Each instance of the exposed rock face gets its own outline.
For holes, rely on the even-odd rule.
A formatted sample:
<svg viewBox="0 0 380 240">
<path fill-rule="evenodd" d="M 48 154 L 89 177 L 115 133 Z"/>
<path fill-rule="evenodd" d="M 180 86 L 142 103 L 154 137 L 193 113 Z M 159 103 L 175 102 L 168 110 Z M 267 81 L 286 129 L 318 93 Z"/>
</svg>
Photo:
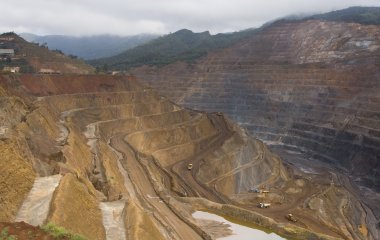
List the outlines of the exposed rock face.
<svg viewBox="0 0 380 240">
<path fill-rule="evenodd" d="M 14 151 L 24 157 L 20 166 L 29 169 L 27 173 L 11 168 L 19 174 L 29 176 L 18 185 L 5 181 L 5 188 L 14 187 L 15 191 L 4 191 L 5 198 L 9 199 L 16 192 L 24 193 L 25 197 L 32 186 L 35 174 L 46 177 L 58 174 L 62 176 L 50 202 L 43 211 L 49 213 L 46 220 L 83 235 L 89 239 L 113 239 L 117 230 L 120 239 L 210 239 L 210 234 L 200 228 L 191 216 L 191 212 L 199 208 L 209 209 L 273 229 L 287 236 L 302 239 L 333 239 L 339 237 L 350 239 L 378 239 L 373 213 L 361 204 L 361 200 L 342 183 L 340 173 L 334 174 L 336 186 L 329 181 L 330 173 L 323 169 L 316 174 L 307 174 L 292 166 L 287 166 L 260 141 L 250 138 L 246 132 L 219 113 L 209 114 L 183 108 L 158 95 L 155 91 L 140 84 L 132 77 L 114 76 L 63 76 L 20 75 L 15 77 L 0 76 L 0 84 L 5 100 L 18 99 L 19 104 L 17 108 L 8 107 L 9 114 L 5 114 L 4 125 L 7 129 L 0 143 L 18 140 Z M 301 220 L 296 223 L 290 223 L 283 217 L 290 211 Z M 22 204 L 21 194 L 16 203 L 1 205 L 1 209 L 12 205 L 14 213 Z M 271 202 L 273 207 L 269 209 L 258 209 L 257 204 L 264 201 Z M 4 221 L 13 221 L 11 212 L 4 216 Z M 261 193 L 247 192 L 253 187 L 261 189 Z M 196 202 L 212 202 L 202 207 Z M 7 147 L 0 144 L 0 151 Z M 187 169 L 191 162 L 193 169 Z"/>
<path fill-rule="evenodd" d="M 18 136 L 14 129 L 16 124 L 24 118 L 28 111 L 27 107 L 20 98 L 8 94 L 8 91 L 0 86 L 0 150 L 1 148 L 0 167 L 1 171 L 0 178 L 0 221 L 2 222 L 15 218 L 18 210 L 22 204 L 24 199 L 32 187 L 35 176 L 31 162 L 31 155 L 27 153 L 26 141 Z"/>
<path fill-rule="evenodd" d="M 228 196 L 233 196 L 239 194 L 248 192 L 252 186 L 256 187 L 280 183 L 288 180 L 288 175 L 282 164 L 281 160 L 270 152 L 262 142 L 258 141 L 250 141 L 248 137 L 241 132 L 228 139 L 220 149 L 205 157 L 204 163 L 197 176 L 199 180 L 213 186 L 221 192 Z M 269 158 L 273 161 L 266 161 L 266 158 Z M 211 171 L 208 169 L 214 169 Z M 220 164 L 222 162 L 225 164 Z"/>
<path fill-rule="evenodd" d="M 345 23 L 313 21 L 279 22 L 267 27 L 252 37 L 229 48 L 212 53 L 195 64 L 176 63 L 163 68 L 143 67 L 132 71 L 135 75 L 178 103 L 201 110 L 214 111 L 222 111 L 245 127 L 256 137 L 278 147 L 306 153 L 308 158 L 318 159 L 341 167 L 358 182 L 363 185 L 380 191 L 380 114 L 379 110 L 380 102 L 380 26 Z"/>
<path fill-rule="evenodd" d="M 75 232 L 83 235 L 90 239 L 105 239 L 105 233 L 102 221 L 102 214 L 99 208 L 98 199 L 89 193 L 86 185 L 77 180 L 72 174 L 66 174 L 62 180 L 56 192 L 52 203 L 49 221 L 53 222 L 68 229 L 70 229 Z"/>
<path fill-rule="evenodd" d="M 125 215 L 125 223 L 129 232 L 129 236 L 133 239 L 138 237 L 142 239 L 153 240 L 163 240 L 165 239 L 156 227 L 154 222 L 150 216 L 144 210 L 132 203 L 133 204 L 129 204 L 127 210 L 125 210 L 129 213 Z"/>
<path fill-rule="evenodd" d="M 1 157 L 0 166 L 1 170 L 0 179 L 0 209 L 1 207 L 0 216 L 0 221 L 8 221 L 12 219 L 16 216 L 18 208 L 20 207 L 28 193 L 32 187 L 35 174 L 33 170 L 31 165 L 22 158 L 18 153 L 16 145 L 9 143 L 5 143 L 0 140 Z"/>
</svg>

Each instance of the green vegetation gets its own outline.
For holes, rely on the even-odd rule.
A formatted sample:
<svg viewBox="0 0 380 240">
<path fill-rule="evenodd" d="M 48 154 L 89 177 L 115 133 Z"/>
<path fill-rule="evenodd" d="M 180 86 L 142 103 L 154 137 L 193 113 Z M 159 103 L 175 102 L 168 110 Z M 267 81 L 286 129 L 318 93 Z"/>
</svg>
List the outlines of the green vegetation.
<svg viewBox="0 0 380 240">
<path fill-rule="evenodd" d="M 17 237 L 13 235 L 9 235 L 8 228 L 6 227 L 7 228 L 3 228 L 0 233 L 0 240 L 17 240 Z"/>
<path fill-rule="evenodd" d="M 305 19 L 318 19 L 330 21 L 348 22 L 352 22 L 369 25 L 370 24 L 376 24 L 374 25 L 380 24 L 380 7 L 351 7 L 346 9 L 335 11 L 333 11 L 328 13 L 315 15 L 307 18 Z"/>
<path fill-rule="evenodd" d="M 144 65 L 150 65 L 163 66 L 178 61 L 183 61 L 192 62 L 213 50 L 227 47 L 244 38 L 254 34 L 256 30 L 249 30 L 232 33 L 212 35 L 209 32 L 195 33 L 189 30 L 184 29 L 174 33 L 163 36 L 143 45 L 133 48 L 113 57 L 105 58 L 89 61 L 90 64 L 103 70 L 125 70 Z"/>
<path fill-rule="evenodd" d="M 41 227 L 42 230 L 48 233 L 54 237 L 55 239 L 80 240 L 86 240 L 83 236 L 76 234 L 74 234 L 62 227 L 60 227 L 50 222 L 45 225 Z"/>
</svg>

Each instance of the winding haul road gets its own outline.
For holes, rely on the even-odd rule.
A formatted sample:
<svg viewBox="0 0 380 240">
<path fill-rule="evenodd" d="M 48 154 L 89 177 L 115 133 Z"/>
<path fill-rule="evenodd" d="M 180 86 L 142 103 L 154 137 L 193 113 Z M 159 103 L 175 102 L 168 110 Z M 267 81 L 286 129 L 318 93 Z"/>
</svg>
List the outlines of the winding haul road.
<svg viewBox="0 0 380 240">
<path fill-rule="evenodd" d="M 168 235 L 173 239 L 203 239 L 194 230 L 180 219 L 164 202 L 157 194 L 147 173 L 141 164 L 136 158 L 134 151 L 131 148 L 124 140 L 125 134 L 119 134 L 112 137 L 109 144 L 117 151 L 123 154 L 124 163 L 123 167 L 126 169 L 138 195 L 139 203 L 153 213 L 154 217 L 163 224 L 167 224 L 165 227 Z"/>
<path fill-rule="evenodd" d="M 196 197 L 202 197 L 218 203 L 226 203 L 230 202 L 227 197 L 225 197 L 218 193 L 216 190 L 209 187 L 197 180 L 196 174 L 201 166 L 201 160 L 208 154 L 214 151 L 222 146 L 224 142 L 228 139 L 233 135 L 233 131 L 229 128 L 223 116 L 219 116 L 215 114 L 209 114 L 208 116 L 214 126 L 218 131 L 216 135 L 205 146 L 201 146 L 201 150 L 195 155 L 177 163 L 176 163 L 169 167 L 171 171 L 177 178 L 187 190 L 188 196 L 193 196 L 188 193 L 196 192 Z M 193 168 L 190 172 L 187 168 L 189 163 L 193 163 Z"/>
</svg>

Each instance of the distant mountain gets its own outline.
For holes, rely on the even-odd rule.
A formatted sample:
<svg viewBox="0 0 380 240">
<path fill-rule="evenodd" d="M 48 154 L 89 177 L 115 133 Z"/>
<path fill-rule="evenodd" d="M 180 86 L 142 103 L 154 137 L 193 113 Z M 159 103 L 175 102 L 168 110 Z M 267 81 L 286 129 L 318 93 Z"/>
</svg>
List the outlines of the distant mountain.
<svg viewBox="0 0 380 240">
<path fill-rule="evenodd" d="M 374 25 L 380 24 L 380 7 L 351 7 L 346 9 L 329 12 L 327 13 L 314 15 L 310 17 L 305 18 L 308 19 L 315 19 L 331 21 L 344 22 L 352 22 L 369 25 L 370 24 L 376 24 Z"/>
<path fill-rule="evenodd" d="M 68 55 L 74 55 L 87 60 L 108 57 L 118 54 L 128 49 L 138 46 L 158 37 L 158 35 L 148 34 L 143 34 L 132 36 L 124 36 L 126 37 L 110 35 L 100 35 L 81 37 L 58 35 L 39 36 L 28 33 L 21 34 L 21 36 L 28 41 L 42 44 L 46 43 L 49 49 L 55 50 L 56 49 L 60 50 Z"/>
<path fill-rule="evenodd" d="M 134 48 L 112 57 L 88 61 L 91 65 L 102 68 L 104 67 L 109 70 L 124 70 L 143 65 L 164 65 L 179 61 L 192 61 L 202 56 L 215 49 L 226 47 L 254 33 L 257 30 L 253 29 L 238 32 L 212 35 L 208 31 L 199 33 L 195 33 L 185 28 L 174 33 L 166 35 L 142 45 Z"/>
</svg>

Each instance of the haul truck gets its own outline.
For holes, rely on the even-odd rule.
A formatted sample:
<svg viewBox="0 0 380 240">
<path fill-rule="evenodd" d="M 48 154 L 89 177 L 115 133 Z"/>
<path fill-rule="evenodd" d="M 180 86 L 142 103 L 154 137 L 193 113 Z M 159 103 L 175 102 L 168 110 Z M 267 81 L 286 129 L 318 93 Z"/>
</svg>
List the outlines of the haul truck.
<svg viewBox="0 0 380 240">
<path fill-rule="evenodd" d="M 259 205 L 259 208 L 268 208 L 272 205 L 269 203 L 259 203 L 258 207 Z"/>
<path fill-rule="evenodd" d="M 191 163 L 189 164 L 188 164 L 187 168 L 188 170 L 192 170 L 193 166 L 193 164 Z"/>
</svg>

